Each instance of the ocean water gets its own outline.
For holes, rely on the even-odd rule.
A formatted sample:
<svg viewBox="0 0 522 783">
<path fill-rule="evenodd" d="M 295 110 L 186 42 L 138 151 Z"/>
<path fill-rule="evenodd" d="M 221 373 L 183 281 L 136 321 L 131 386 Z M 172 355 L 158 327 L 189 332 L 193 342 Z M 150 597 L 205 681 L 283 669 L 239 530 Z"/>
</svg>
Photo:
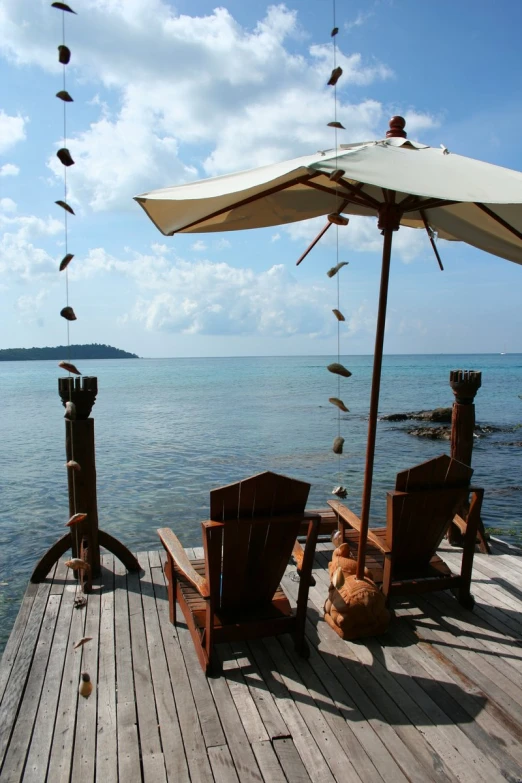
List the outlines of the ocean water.
<svg viewBox="0 0 522 783">
<path fill-rule="evenodd" d="M 341 361 L 354 373 L 350 379 L 341 379 L 341 395 L 351 412 L 341 415 L 341 433 L 345 439 L 344 454 L 339 458 L 330 450 L 338 429 L 337 409 L 328 403 L 328 396 L 337 396 L 337 378 L 324 369 L 335 357 L 294 357 L 84 361 L 80 367 L 84 374 L 98 376 L 99 392 L 94 411 L 97 457 L 99 525 L 134 550 L 158 547 L 156 528 L 170 525 L 186 546 L 201 544 L 200 521 L 208 517 L 210 489 L 268 469 L 311 482 L 310 507 L 324 507 L 333 487 L 342 483 L 348 490 L 347 504 L 359 512 L 364 467 L 372 362 L 372 356 L 341 357 Z M 30 574 L 38 558 L 63 534 L 68 515 L 63 409 L 57 391 L 58 369 L 55 362 L 0 362 L 1 415 L 0 464 L 0 650 L 8 637 Z M 385 356 L 383 365 L 380 414 L 451 406 L 454 397 L 448 383 L 450 369 L 481 369 L 484 380 L 475 400 L 477 423 L 500 427 L 490 435 L 476 440 L 473 458 L 474 482 L 485 487 L 484 518 L 486 525 L 522 533 L 522 427 L 522 355 L 443 355 Z M 393 487 L 396 472 L 449 450 L 449 443 L 416 438 L 405 431 L 412 424 L 381 421 L 378 425 L 371 524 L 382 523 L 385 512 L 385 490 Z"/>
</svg>

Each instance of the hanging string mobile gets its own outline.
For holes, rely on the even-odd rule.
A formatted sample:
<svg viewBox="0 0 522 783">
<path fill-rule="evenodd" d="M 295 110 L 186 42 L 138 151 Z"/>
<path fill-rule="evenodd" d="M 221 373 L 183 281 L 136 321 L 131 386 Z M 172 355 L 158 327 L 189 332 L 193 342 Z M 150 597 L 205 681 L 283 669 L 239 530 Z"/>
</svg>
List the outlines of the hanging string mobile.
<svg viewBox="0 0 522 783">
<path fill-rule="evenodd" d="M 78 318 L 69 302 L 69 265 L 75 255 L 69 253 L 68 232 L 68 215 L 75 214 L 68 202 L 67 169 L 75 163 L 67 146 L 67 106 L 74 101 L 67 90 L 66 71 L 71 58 L 71 52 L 66 44 L 65 35 L 65 24 L 66 14 L 77 14 L 68 4 L 53 1 L 52 7 L 62 12 L 62 42 L 58 47 L 58 59 L 62 66 L 62 89 L 55 95 L 63 102 L 63 144 L 56 154 L 63 167 L 64 197 L 54 202 L 64 210 L 64 240 L 65 254 L 59 265 L 59 271 L 65 273 L 65 294 L 66 304 L 59 313 L 66 320 L 67 334 L 67 360 L 59 362 L 59 366 L 69 373 L 68 385 L 69 399 L 65 404 L 65 415 L 71 447 L 71 458 L 66 464 L 72 484 L 73 512 L 67 524 L 75 541 L 75 550 L 81 557 L 74 557 L 65 563 L 68 567 L 79 573 L 82 588 L 90 587 L 90 565 L 82 556 L 80 537 L 81 524 L 86 520 L 87 515 L 78 510 L 76 500 L 76 473 L 81 472 L 81 466 L 74 458 L 74 430 L 72 422 L 76 419 L 76 407 L 72 400 L 73 376 L 82 374 L 71 361 L 70 350 L 70 324 Z"/>
</svg>

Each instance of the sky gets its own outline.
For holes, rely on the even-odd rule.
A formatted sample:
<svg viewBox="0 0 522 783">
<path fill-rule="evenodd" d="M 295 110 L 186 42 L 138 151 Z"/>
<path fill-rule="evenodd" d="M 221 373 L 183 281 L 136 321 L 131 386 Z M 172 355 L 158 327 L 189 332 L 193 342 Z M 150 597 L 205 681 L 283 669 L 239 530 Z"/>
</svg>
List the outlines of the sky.
<svg viewBox="0 0 522 783">
<path fill-rule="evenodd" d="M 71 343 L 107 343 L 145 357 L 335 354 L 337 350 L 337 322 L 331 311 L 337 304 L 337 281 L 325 275 L 338 257 L 350 263 L 340 272 L 341 354 L 372 354 L 378 297 L 382 238 L 372 218 L 352 218 L 348 227 L 328 233 L 298 268 L 294 263 L 325 222 L 323 218 L 274 229 L 163 237 L 132 198 L 149 190 L 259 166 L 333 147 L 334 91 L 326 85 L 333 63 L 332 32 L 334 4 L 329 0 L 300 0 L 271 4 L 257 0 L 226 0 L 221 6 L 202 0 L 69 0 L 77 15 L 65 14 L 65 41 L 73 53 L 65 77 L 74 102 L 67 105 L 67 145 L 76 164 L 67 169 L 68 199 L 76 214 L 68 218 L 69 300 L 78 318 L 70 328 Z M 344 71 L 337 90 L 337 116 L 346 129 L 338 133 L 339 144 L 384 137 L 390 116 L 402 113 L 411 139 L 521 171 L 522 167 L 522 47 L 522 3 L 511 0 L 441 0 L 431 3 L 414 0 L 336 0 L 337 58 Z M 66 324 L 59 314 L 66 301 L 65 274 L 57 271 L 65 250 L 64 213 L 54 202 L 64 195 L 63 168 L 55 153 L 63 144 L 63 104 L 54 94 L 64 86 L 56 48 L 62 41 L 62 15 L 46 0 L 0 0 L 0 348 L 57 345 L 67 342 Z M 445 270 L 440 272 L 425 232 L 403 228 L 394 236 L 385 353 L 453 353 L 522 352 L 522 267 L 458 243 L 438 242 Z"/>
</svg>

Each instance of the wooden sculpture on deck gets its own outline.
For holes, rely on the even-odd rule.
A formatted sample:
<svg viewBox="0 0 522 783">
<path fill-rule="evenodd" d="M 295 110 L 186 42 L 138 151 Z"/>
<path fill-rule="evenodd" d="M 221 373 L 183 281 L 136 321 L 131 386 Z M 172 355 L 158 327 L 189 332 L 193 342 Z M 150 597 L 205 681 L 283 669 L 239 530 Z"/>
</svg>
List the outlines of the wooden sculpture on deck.
<svg viewBox="0 0 522 783">
<path fill-rule="evenodd" d="M 297 652 L 306 657 L 309 651 L 304 637 L 308 593 L 320 519 L 318 514 L 304 512 L 311 485 L 269 472 L 265 472 L 234 484 L 213 490 L 210 494 L 210 520 L 201 523 L 205 558 L 191 561 L 174 533 L 166 527 L 157 531 L 168 556 L 165 569 L 168 582 L 170 615 L 171 622 L 176 622 L 176 601 L 180 607 L 191 634 L 201 666 L 207 674 L 217 671 L 214 644 L 289 632 L 293 634 Z M 292 554 L 297 558 L 300 581 L 296 612 L 292 610 L 280 582 Z M 309 522 L 305 551 L 295 542 L 303 520 Z"/>
</svg>

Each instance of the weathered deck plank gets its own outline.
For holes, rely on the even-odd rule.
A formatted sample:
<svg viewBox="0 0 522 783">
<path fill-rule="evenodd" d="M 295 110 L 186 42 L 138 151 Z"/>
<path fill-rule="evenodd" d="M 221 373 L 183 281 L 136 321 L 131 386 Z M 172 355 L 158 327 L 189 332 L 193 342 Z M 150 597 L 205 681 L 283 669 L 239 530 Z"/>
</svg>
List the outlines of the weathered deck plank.
<svg viewBox="0 0 522 783">
<path fill-rule="evenodd" d="M 130 574 L 111 556 L 104 556 L 102 575 L 83 609 L 73 609 L 77 583 L 61 562 L 46 582 L 28 588 L 0 667 L 0 780 L 32 783 L 67 783 L 71 780 L 93 783 L 134 783 L 182 781 L 189 783 L 320 783 L 493 782 L 522 780 L 522 557 L 494 544 L 492 557 L 476 557 L 473 591 L 477 599 L 476 612 L 464 610 L 450 593 L 436 593 L 394 603 L 395 618 L 386 637 L 344 643 L 321 619 L 329 579 L 326 567 L 330 545 L 319 545 L 305 631 L 312 651 L 308 661 L 297 656 L 290 636 L 220 646 L 223 677 L 208 680 L 201 670 L 186 626 L 169 624 L 162 552 L 139 553 L 143 574 Z M 89 670 L 94 688 L 88 701 L 78 696 L 80 670 Z M 299 586 L 286 575 L 282 581 L 292 602 Z M 461 553 L 443 546 L 441 553 L 454 566 Z M 86 634 L 94 639 L 76 652 L 73 644 Z M 199 547 L 188 555 L 202 555 Z"/>
</svg>

